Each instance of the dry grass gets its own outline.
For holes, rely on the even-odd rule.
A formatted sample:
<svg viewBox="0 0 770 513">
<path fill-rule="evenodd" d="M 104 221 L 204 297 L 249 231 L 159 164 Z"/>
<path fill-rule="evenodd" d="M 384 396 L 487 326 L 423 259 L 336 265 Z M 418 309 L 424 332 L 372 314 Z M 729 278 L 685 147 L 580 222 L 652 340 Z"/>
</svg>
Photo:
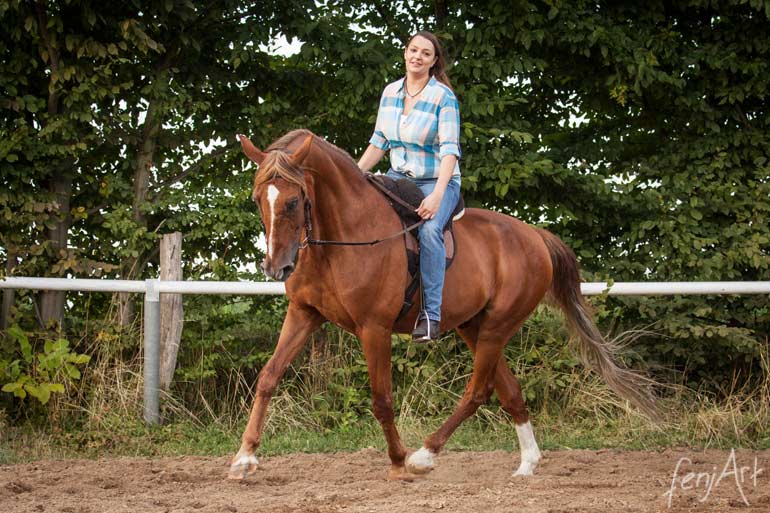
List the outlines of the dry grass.
<svg viewBox="0 0 770 513">
<path fill-rule="evenodd" d="M 561 371 L 527 364 L 524 357 L 510 361 L 513 369 L 523 382 L 545 372 L 566 385 L 541 397 L 530 415 L 543 447 L 607 447 L 652 448 L 676 446 L 724 447 L 770 447 L 770 359 L 766 344 L 761 356 L 761 375 L 751 378 L 754 388 L 735 380 L 722 397 L 679 386 L 668 388 L 662 404 L 667 414 L 662 422 L 652 422 L 610 391 L 597 376 L 578 367 L 568 367 Z M 127 360 L 117 358 L 126 342 L 119 335 L 103 336 L 91 350 L 92 360 L 84 377 L 90 385 L 87 393 L 71 389 L 68 401 L 60 400 L 52 414 L 55 429 L 30 432 L 4 429 L 9 422 L 0 411 L 0 431 L 6 432 L 0 450 L 0 459 L 8 460 L 8 452 L 37 457 L 60 457 L 72 451 L 147 444 L 148 431 L 141 426 L 142 381 L 140 356 Z M 360 385 L 362 358 L 356 339 L 334 331 L 329 339 L 313 342 L 309 355 L 298 366 L 290 368 L 270 405 L 266 427 L 266 438 L 285 436 L 275 451 L 307 450 L 300 440 L 285 439 L 287 433 L 339 434 L 354 439 L 381 438 L 368 408 L 368 390 Z M 415 372 L 402 373 L 394 384 L 398 427 L 407 445 L 416 446 L 449 415 L 467 381 L 468 353 L 445 356 L 430 372 L 422 372 L 422 363 L 437 360 L 432 348 L 414 354 Z M 176 423 L 220 438 L 211 447 L 231 446 L 247 419 L 253 399 L 254 385 L 239 369 L 232 369 L 223 381 L 220 376 L 220 392 L 213 397 L 201 386 L 195 389 L 194 408 L 188 407 L 174 394 L 162 396 L 163 415 L 171 427 Z M 493 403 L 483 407 L 455 435 L 451 447 L 483 449 L 515 448 L 515 436 L 508 415 Z M 83 432 L 74 437 L 79 445 L 63 450 L 56 450 L 72 443 L 73 437 L 55 426 L 65 426 L 67 419 L 77 418 Z M 179 434 L 171 450 L 200 450 L 178 442 Z M 524 336 L 522 355 L 537 338 Z M 334 450 L 334 443 L 322 442 L 319 450 Z"/>
<path fill-rule="evenodd" d="M 750 380 L 758 385 L 752 388 L 746 384 L 739 386 L 736 378 L 731 389 L 723 392 L 724 398 L 671 383 L 660 389 L 665 395 L 660 401 L 664 417 L 661 421 L 652 421 L 616 395 L 594 374 L 575 367 L 559 377 L 569 385 L 559 394 L 545 399 L 540 407 L 531 412 L 533 423 L 559 444 L 565 438 L 580 440 L 582 431 L 592 432 L 609 446 L 652 447 L 674 445 L 766 447 L 770 445 L 770 359 L 765 347 L 761 357 L 762 375 Z M 318 421 L 319 398 L 328 386 L 354 387 L 347 374 L 334 371 L 353 363 L 350 349 L 344 351 L 344 344 L 331 349 L 337 350 L 315 359 L 308 359 L 302 367 L 291 371 L 292 384 L 284 388 L 271 404 L 270 432 L 299 428 L 310 429 L 324 429 L 323 424 Z M 430 373 L 417 375 L 396 384 L 398 426 L 407 439 L 425 437 L 451 413 L 451 409 L 437 410 L 435 402 L 455 404 L 460 397 L 459 392 L 470 377 L 461 370 L 466 367 L 468 355 L 461 354 L 445 360 Z M 467 422 L 494 434 L 511 436 L 510 417 L 498 407 L 489 405 L 480 408 L 475 417 Z M 541 369 L 529 367 L 521 360 L 511 362 L 515 373 L 524 379 Z M 427 361 L 433 356 L 427 352 L 422 358 Z"/>
</svg>

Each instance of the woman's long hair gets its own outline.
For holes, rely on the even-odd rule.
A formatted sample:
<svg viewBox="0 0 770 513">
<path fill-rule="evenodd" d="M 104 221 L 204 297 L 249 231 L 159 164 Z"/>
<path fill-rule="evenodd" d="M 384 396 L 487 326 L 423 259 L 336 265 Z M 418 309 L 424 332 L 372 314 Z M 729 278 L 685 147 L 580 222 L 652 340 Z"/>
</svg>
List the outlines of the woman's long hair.
<svg viewBox="0 0 770 513">
<path fill-rule="evenodd" d="M 453 89 L 446 72 L 446 61 L 444 49 L 436 36 L 432 33 L 428 31 L 419 31 L 411 36 L 407 44 L 407 48 L 414 38 L 420 36 L 430 41 L 434 48 L 434 52 L 437 58 L 435 63 L 431 68 L 429 72 L 431 76 L 433 76 L 439 81 L 451 89 Z"/>
</svg>

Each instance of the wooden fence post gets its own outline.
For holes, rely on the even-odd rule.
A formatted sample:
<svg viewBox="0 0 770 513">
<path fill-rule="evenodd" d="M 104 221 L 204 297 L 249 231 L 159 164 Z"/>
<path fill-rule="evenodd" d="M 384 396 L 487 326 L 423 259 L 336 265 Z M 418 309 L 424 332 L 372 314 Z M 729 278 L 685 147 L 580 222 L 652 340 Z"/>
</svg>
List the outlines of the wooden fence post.
<svg viewBox="0 0 770 513">
<path fill-rule="evenodd" d="M 2 295 L 2 305 L 0 308 L 0 330 L 6 330 L 10 324 L 11 310 L 15 300 L 15 289 L 4 289 Z M 11 249 L 7 249 L 7 258 L 5 268 L 5 275 L 10 276 L 17 262 L 16 256 L 12 253 Z"/>
<path fill-rule="evenodd" d="M 161 316 L 161 332 L 160 341 L 161 347 L 160 384 L 161 390 L 168 391 L 174 374 L 183 325 L 182 294 L 162 294 L 160 300 Z M 182 235 L 179 231 L 162 236 L 160 248 L 160 280 L 181 281 L 182 277 L 181 255 Z"/>
</svg>

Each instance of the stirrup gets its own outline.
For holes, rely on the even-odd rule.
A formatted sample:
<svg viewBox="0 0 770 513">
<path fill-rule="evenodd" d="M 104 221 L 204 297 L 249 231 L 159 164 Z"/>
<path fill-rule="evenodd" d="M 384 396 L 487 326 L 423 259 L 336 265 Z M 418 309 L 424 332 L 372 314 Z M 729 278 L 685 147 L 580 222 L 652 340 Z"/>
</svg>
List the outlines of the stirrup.
<svg viewBox="0 0 770 513">
<path fill-rule="evenodd" d="M 439 322 L 431 320 L 429 318 L 422 310 L 418 316 L 412 335 L 413 342 L 420 343 L 435 340 L 439 338 Z"/>
</svg>

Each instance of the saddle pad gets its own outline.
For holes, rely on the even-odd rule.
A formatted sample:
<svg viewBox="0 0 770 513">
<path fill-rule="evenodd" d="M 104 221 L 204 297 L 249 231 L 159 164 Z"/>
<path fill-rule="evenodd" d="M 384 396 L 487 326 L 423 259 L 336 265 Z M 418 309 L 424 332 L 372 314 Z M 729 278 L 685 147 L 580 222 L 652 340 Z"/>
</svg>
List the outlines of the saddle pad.
<svg viewBox="0 0 770 513">
<path fill-rule="evenodd" d="M 420 284 L 419 257 L 419 245 L 416 236 L 411 233 L 404 233 L 407 259 L 407 269 L 410 280 L 405 290 L 404 301 L 401 309 L 396 319 L 396 323 L 407 314 L 411 309 L 414 303 L 414 298 Z M 444 243 L 446 254 L 445 269 L 449 269 L 456 255 L 456 247 L 453 229 L 452 219 L 451 217 L 444 230 Z"/>
</svg>

